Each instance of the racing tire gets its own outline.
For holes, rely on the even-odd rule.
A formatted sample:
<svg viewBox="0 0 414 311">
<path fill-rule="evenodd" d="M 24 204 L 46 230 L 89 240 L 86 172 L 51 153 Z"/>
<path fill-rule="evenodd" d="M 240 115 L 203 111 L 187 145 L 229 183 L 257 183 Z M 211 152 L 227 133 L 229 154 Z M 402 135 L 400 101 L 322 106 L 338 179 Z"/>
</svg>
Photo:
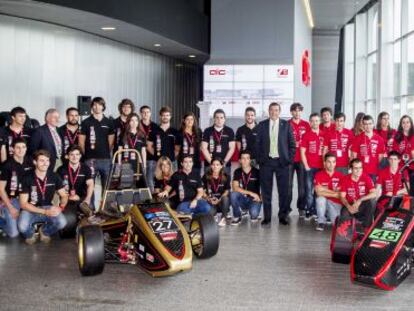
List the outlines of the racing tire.
<svg viewBox="0 0 414 311">
<path fill-rule="evenodd" d="M 78 219 L 77 208 L 76 206 L 67 206 L 63 213 L 66 219 L 67 223 L 65 227 L 59 231 L 59 234 L 62 239 L 67 239 L 74 238 L 76 235 L 76 231 L 78 223 Z"/>
<path fill-rule="evenodd" d="M 209 214 L 195 215 L 191 221 L 190 228 L 190 237 L 193 251 L 196 256 L 201 259 L 209 258 L 217 254 L 219 246 L 219 232 L 217 224 L 213 217 Z"/>
<path fill-rule="evenodd" d="M 103 271 L 105 262 L 104 239 L 103 232 L 100 226 L 94 225 L 84 226 L 79 228 L 78 237 L 78 261 L 80 273 L 84 276 L 90 276 L 99 274 Z"/>
</svg>

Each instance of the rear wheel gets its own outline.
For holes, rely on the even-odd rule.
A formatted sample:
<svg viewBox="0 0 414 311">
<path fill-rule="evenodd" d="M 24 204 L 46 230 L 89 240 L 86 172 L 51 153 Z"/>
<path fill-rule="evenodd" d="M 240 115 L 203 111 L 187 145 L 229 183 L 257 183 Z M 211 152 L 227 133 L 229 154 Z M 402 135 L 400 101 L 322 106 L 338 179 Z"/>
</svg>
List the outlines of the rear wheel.
<svg viewBox="0 0 414 311">
<path fill-rule="evenodd" d="M 80 227 L 78 234 L 78 257 L 79 269 L 82 275 L 87 276 L 95 275 L 103 272 L 105 260 L 104 245 L 104 239 L 102 229 L 98 226 L 92 225 L 90 226 L 86 226 Z"/>
<path fill-rule="evenodd" d="M 213 216 L 207 214 L 203 215 L 198 215 L 194 216 L 191 222 L 190 227 L 190 237 L 193 251 L 198 258 L 208 258 L 213 256 L 217 253 L 219 246 L 219 233 L 217 224 L 215 221 Z"/>
</svg>

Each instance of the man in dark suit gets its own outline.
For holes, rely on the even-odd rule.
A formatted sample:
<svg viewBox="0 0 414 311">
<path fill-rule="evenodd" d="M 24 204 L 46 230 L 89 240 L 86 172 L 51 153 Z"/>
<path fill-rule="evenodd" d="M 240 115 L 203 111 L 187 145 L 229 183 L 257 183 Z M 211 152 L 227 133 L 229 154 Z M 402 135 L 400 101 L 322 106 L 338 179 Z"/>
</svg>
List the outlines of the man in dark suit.
<svg viewBox="0 0 414 311">
<path fill-rule="evenodd" d="M 279 222 L 284 225 L 288 225 L 289 222 L 288 217 L 290 210 L 288 194 L 289 181 L 289 165 L 293 163 L 296 147 L 293 131 L 290 124 L 286 120 L 280 119 L 280 104 L 274 102 L 269 105 L 269 119 L 260 122 L 257 128 L 256 151 L 257 160 L 260 166 L 260 180 L 263 204 L 264 218 L 261 225 L 267 225 L 271 223 L 272 211 L 272 204 L 271 206 L 273 183 L 273 177 L 276 173 L 276 178 L 279 196 Z"/>
<path fill-rule="evenodd" d="M 47 110 L 45 116 L 45 124 L 36 129 L 33 134 L 30 141 L 30 149 L 31 154 L 41 149 L 46 150 L 51 154 L 49 170 L 51 171 L 55 171 L 57 167 L 62 165 L 61 158 L 64 151 L 63 148 L 64 148 L 61 137 L 58 133 L 57 128 L 59 121 L 59 114 L 56 109 L 52 108 Z"/>
</svg>

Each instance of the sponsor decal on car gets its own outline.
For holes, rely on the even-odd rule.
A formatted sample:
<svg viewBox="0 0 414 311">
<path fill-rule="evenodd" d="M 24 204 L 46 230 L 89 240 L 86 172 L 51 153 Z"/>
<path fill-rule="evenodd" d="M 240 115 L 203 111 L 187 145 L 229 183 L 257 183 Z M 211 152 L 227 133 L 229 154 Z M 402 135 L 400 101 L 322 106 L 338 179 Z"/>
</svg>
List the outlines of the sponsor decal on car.
<svg viewBox="0 0 414 311">
<path fill-rule="evenodd" d="M 153 213 L 146 213 L 144 216 L 146 220 L 149 220 L 155 217 L 155 214 Z"/>
<path fill-rule="evenodd" d="M 384 241 L 374 240 L 372 240 L 369 245 L 369 247 L 377 248 L 381 248 L 380 249 L 387 247 L 389 243 Z"/>
<path fill-rule="evenodd" d="M 155 259 L 153 255 L 148 253 L 146 253 L 146 260 L 150 262 L 154 263 Z"/>
<path fill-rule="evenodd" d="M 145 246 L 141 244 L 139 244 L 138 249 L 139 247 L 139 251 L 144 252 L 145 252 Z"/>
<path fill-rule="evenodd" d="M 394 217 L 387 217 L 384 221 L 382 225 L 382 229 L 386 229 L 396 231 L 401 231 L 405 223 L 405 222 L 403 219 Z"/>
<path fill-rule="evenodd" d="M 165 242 L 177 239 L 178 233 L 176 232 L 163 232 L 159 234 L 161 239 Z"/>
</svg>

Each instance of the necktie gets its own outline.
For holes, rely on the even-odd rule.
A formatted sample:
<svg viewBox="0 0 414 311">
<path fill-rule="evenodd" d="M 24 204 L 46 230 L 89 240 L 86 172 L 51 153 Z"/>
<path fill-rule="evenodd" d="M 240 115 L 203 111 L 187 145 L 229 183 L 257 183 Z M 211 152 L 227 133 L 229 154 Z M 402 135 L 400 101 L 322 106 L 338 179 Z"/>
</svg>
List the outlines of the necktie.
<svg viewBox="0 0 414 311">
<path fill-rule="evenodd" d="M 277 149 L 277 145 L 275 131 L 275 122 L 273 122 L 272 127 L 271 135 L 270 150 L 271 157 L 276 157 Z"/>
<path fill-rule="evenodd" d="M 50 127 L 49 128 L 51 132 L 52 136 L 55 146 L 56 150 L 57 158 L 60 158 L 61 156 L 61 150 L 62 144 L 61 139 L 59 135 L 56 130 L 56 128 Z"/>
</svg>

